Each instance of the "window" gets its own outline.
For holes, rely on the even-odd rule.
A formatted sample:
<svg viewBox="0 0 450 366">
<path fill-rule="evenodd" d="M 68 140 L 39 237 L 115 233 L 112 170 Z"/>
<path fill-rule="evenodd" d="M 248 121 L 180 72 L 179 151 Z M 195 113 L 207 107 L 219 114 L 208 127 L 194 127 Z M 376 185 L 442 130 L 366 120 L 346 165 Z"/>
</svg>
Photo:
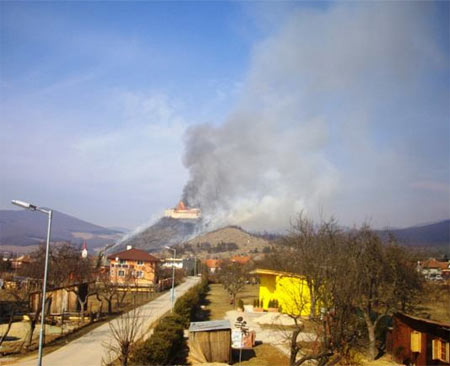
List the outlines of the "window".
<svg viewBox="0 0 450 366">
<path fill-rule="evenodd" d="M 118 275 L 119 277 L 123 277 L 124 275 L 124 271 L 123 270 L 119 270 L 118 273 Z"/>
<path fill-rule="evenodd" d="M 441 355 L 440 359 L 445 362 L 450 362 L 449 349 L 449 343 L 445 342 L 441 340 Z"/>
<path fill-rule="evenodd" d="M 449 353 L 450 344 L 440 339 L 433 339 L 432 342 L 432 359 L 436 360 L 440 360 L 444 362 L 450 362 L 450 351 Z"/>
<path fill-rule="evenodd" d="M 139 278 L 143 278 L 144 276 L 144 272 L 142 271 L 137 271 L 136 273 L 136 277 Z"/>
<path fill-rule="evenodd" d="M 421 352 L 421 333 L 417 331 L 412 331 L 411 334 L 411 351 L 414 352 Z"/>
<path fill-rule="evenodd" d="M 126 264 L 126 260 L 120 259 L 120 264 Z"/>
<path fill-rule="evenodd" d="M 137 263 L 137 265 L 141 266 L 145 263 L 141 260 L 138 260 Z"/>
</svg>

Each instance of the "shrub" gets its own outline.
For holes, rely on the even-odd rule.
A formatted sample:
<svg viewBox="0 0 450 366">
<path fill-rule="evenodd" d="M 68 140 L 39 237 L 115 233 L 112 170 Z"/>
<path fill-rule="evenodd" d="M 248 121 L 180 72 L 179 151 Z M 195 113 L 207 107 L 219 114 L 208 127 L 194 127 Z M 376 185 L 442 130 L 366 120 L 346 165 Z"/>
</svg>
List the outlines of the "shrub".
<svg viewBox="0 0 450 366">
<path fill-rule="evenodd" d="M 187 328 L 190 322 L 193 318 L 201 301 L 207 293 L 208 288 L 208 284 L 207 280 L 202 280 L 200 283 L 191 289 L 184 295 L 177 300 L 174 306 L 174 313 L 180 315 L 181 319 L 182 317 L 184 327 Z"/>
<path fill-rule="evenodd" d="M 276 308 L 280 307 L 278 305 L 278 300 L 274 299 L 273 299 L 269 301 L 268 306 L 270 308 Z"/>
<path fill-rule="evenodd" d="M 172 314 L 160 320 L 151 337 L 144 342 L 134 348 L 131 360 L 132 363 L 138 365 L 165 365 L 169 364 L 174 355 L 178 353 L 183 344 L 183 329 L 189 326 L 189 324 L 195 313 L 197 307 L 208 291 L 208 281 L 205 279 L 198 284 L 177 300 L 174 306 L 174 310 Z"/>
<path fill-rule="evenodd" d="M 162 319 L 155 328 L 151 337 L 141 344 L 135 347 L 131 359 L 131 363 L 142 365 L 164 365 L 169 364 L 174 354 L 176 354 L 181 347 L 183 342 L 183 322 L 181 317 L 175 314 L 166 317 Z"/>
<path fill-rule="evenodd" d="M 244 303 L 242 299 L 239 299 L 238 302 L 238 308 L 243 309 L 244 309 Z"/>
</svg>

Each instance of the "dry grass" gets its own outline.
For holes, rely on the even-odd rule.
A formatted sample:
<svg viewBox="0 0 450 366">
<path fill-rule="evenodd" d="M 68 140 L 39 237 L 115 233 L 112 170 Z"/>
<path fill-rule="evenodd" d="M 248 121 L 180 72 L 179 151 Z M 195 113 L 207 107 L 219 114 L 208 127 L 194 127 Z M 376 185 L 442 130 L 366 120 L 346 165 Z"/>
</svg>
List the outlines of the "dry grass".
<svg viewBox="0 0 450 366">
<path fill-rule="evenodd" d="M 445 282 L 437 282 L 439 283 L 428 282 L 423 293 L 424 297 L 422 305 L 422 309 L 423 314 L 418 314 L 421 316 L 432 319 L 432 320 L 450 323 L 450 281 Z"/>
<path fill-rule="evenodd" d="M 224 319 L 226 312 L 234 309 L 234 306 L 230 302 L 230 296 L 226 291 L 221 284 L 210 284 L 210 290 L 206 298 L 208 303 L 207 308 L 210 312 L 209 320 L 219 320 Z M 254 299 L 258 298 L 258 285 L 251 285 L 249 284 L 238 294 L 237 299 L 242 299 L 245 304 L 253 304 Z"/>
<path fill-rule="evenodd" d="M 288 357 L 275 347 L 269 344 L 260 344 L 253 348 L 254 353 L 251 358 L 246 359 L 248 357 L 244 352 L 243 355 L 241 365 L 246 366 L 289 366 L 289 361 Z M 238 357 L 238 352 L 233 354 L 235 360 L 232 364 L 239 364 Z"/>
</svg>

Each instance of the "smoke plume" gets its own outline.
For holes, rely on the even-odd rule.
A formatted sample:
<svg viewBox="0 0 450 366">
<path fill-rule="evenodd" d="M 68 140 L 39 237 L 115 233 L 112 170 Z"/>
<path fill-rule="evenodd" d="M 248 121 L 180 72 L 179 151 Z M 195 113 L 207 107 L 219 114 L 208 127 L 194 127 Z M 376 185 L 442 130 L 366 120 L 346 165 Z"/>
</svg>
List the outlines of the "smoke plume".
<svg viewBox="0 0 450 366">
<path fill-rule="evenodd" d="M 383 130 L 394 124 L 401 128 L 414 121 L 414 116 L 407 122 L 400 118 L 404 104 L 414 103 L 410 90 L 414 90 L 422 79 L 425 68 L 442 68 L 443 61 L 428 26 L 431 13 L 430 7 L 423 3 L 380 3 L 376 4 L 340 4 L 325 10 L 298 9 L 291 14 L 277 32 L 258 44 L 253 50 L 251 66 L 238 104 L 223 125 L 202 124 L 192 127 L 186 133 L 184 162 L 190 177 L 184 189 L 183 198 L 191 207 L 200 207 L 207 221 L 214 227 L 229 224 L 237 224 L 253 230 L 278 229 L 288 226 L 291 218 L 300 211 L 317 215 L 324 209 L 331 213 L 339 212 L 337 204 L 346 200 L 346 194 L 360 195 L 369 191 L 372 198 L 360 203 L 374 206 L 367 213 L 376 212 L 378 202 L 376 185 L 391 184 L 397 188 L 408 180 L 411 169 L 402 164 L 402 154 L 389 146 L 379 149 L 377 137 L 372 134 L 373 125 Z M 369 167 L 376 165 L 387 177 L 394 172 L 387 182 Z M 386 120 L 383 107 L 389 109 L 390 114 Z M 351 192 L 347 190 L 354 185 L 360 187 Z M 349 208 L 342 205 L 341 212 Z"/>
</svg>

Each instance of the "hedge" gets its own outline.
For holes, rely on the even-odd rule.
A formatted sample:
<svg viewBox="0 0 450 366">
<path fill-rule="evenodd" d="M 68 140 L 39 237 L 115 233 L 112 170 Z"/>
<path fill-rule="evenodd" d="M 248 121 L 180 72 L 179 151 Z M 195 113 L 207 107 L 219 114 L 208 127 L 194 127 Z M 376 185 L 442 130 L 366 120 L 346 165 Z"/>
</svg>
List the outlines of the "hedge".
<svg viewBox="0 0 450 366">
<path fill-rule="evenodd" d="M 208 280 L 202 280 L 199 284 L 192 288 L 184 295 L 177 300 L 174 306 L 174 313 L 180 315 L 183 320 L 183 324 L 185 328 L 188 328 L 190 322 L 194 317 L 200 302 L 206 294 L 208 290 Z"/>
<path fill-rule="evenodd" d="M 143 343 L 135 348 L 131 358 L 131 362 L 140 365 L 164 365 L 168 364 L 173 356 L 180 348 L 183 342 L 183 322 L 180 316 L 176 314 L 172 314 L 162 319 L 155 328 L 152 336 Z"/>
<path fill-rule="evenodd" d="M 174 310 L 172 314 L 161 319 L 155 328 L 151 337 L 141 344 L 136 345 L 132 353 L 131 363 L 139 365 L 168 365 L 182 347 L 184 342 L 183 335 L 184 328 L 188 327 L 190 322 L 193 318 L 201 299 L 206 295 L 208 288 L 208 281 L 204 279 L 198 284 L 177 300 L 174 306 Z"/>
</svg>

